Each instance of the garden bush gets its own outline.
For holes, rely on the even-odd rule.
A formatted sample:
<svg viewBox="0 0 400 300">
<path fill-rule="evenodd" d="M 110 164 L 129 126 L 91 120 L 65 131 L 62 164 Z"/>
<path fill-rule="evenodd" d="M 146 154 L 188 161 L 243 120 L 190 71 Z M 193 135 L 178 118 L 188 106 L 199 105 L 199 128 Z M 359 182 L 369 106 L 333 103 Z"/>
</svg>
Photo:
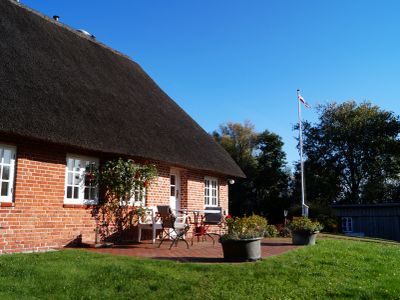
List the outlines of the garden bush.
<svg viewBox="0 0 400 300">
<path fill-rule="evenodd" d="M 279 234 L 279 232 L 275 225 L 269 224 L 267 224 L 264 236 L 267 237 L 277 237 Z"/>
</svg>

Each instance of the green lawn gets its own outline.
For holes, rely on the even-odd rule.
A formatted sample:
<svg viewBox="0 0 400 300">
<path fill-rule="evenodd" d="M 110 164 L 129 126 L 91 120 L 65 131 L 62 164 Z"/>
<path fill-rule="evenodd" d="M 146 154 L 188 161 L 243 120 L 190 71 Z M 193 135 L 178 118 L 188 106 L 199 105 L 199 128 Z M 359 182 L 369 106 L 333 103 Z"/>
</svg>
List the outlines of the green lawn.
<svg viewBox="0 0 400 300">
<path fill-rule="evenodd" d="M 74 250 L 37 254 L 20 254 L 0 256 L 0 299 L 157 299 L 161 300 L 174 299 L 308 299 L 322 298 L 400 299 L 400 246 L 341 240 L 320 240 L 317 245 L 296 250 L 255 263 L 233 264 L 194 264 L 95 254 L 79 250 Z"/>
</svg>

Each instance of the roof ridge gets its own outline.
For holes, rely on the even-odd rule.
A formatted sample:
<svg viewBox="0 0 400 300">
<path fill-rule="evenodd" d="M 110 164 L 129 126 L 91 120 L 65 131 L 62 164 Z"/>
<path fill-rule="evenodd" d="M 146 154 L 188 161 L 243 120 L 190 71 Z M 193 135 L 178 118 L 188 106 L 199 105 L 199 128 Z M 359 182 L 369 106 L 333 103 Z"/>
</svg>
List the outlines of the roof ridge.
<svg viewBox="0 0 400 300">
<path fill-rule="evenodd" d="M 15 0 L 6 0 L 17 6 L 44 19 L 49 22 L 55 25 L 63 28 L 77 35 L 78 37 L 83 38 L 104 48 L 116 54 L 133 62 L 137 64 L 130 56 L 119 51 L 103 43 L 96 39 L 87 36 L 71 26 L 59 21 L 57 21 L 50 17 L 23 4 L 22 3 Z"/>
</svg>

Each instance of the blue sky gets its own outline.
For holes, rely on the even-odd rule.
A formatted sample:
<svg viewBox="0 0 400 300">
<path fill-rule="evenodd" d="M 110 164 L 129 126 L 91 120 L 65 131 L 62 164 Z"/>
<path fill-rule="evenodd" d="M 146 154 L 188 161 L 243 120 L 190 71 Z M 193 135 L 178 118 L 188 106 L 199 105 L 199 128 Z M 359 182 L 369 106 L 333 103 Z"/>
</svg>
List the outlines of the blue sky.
<svg viewBox="0 0 400 300">
<path fill-rule="evenodd" d="M 208 132 L 218 128 L 219 124 L 229 121 L 242 122 L 249 120 L 254 123 L 258 131 L 269 130 L 282 136 L 289 164 L 299 159 L 292 127 L 297 121 L 296 89 L 300 88 L 305 99 L 313 106 L 331 101 L 342 102 L 348 100 L 364 101 L 368 100 L 387 110 L 400 114 L 399 96 L 400 64 L 400 1 L 338 0 L 334 1 L 258 0 L 247 1 L 223 0 L 143 0 L 139 1 L 129 0 L 61 0 L 55 1 L 21 0 L 22 3 L 49 16 L 59 15 L 61 22 L 78 29 L 84 29 L 95 35 L 98 40 L 128 55 L 142 66 L 158 84 Z M 316 113 L 312 110 L 303 111 L 304 120 L 316 121 Z"/>
</svg>

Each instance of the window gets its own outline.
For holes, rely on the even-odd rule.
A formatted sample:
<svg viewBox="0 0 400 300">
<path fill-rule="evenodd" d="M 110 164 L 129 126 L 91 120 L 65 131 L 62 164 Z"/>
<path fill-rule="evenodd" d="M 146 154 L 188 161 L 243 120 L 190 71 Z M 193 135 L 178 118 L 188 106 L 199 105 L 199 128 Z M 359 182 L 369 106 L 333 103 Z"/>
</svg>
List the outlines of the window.
<svg viewBox="0 0 400 300">
<path fill-rule="evenodd" d="M 215 178 L 206 177 L 204 183 L 205 181 L 205 185 L 204 198 L 205 199 L 204 204 L 206 206 L 218 206 L 218 180 Z"/>
<path fill-rule="evenodd" d="M 352 218 L 350 217 L 342 217 L 342 230 L 344 233 L 353 232 L 353 225 Z"/>
<path fill-rule="evenodd" d="M 143 187 L 137 187 L 135 189 L 130 202 L 129 205 L 138 206 L 145 206 L 146 202 L 146 189 Z"/>
<path fill-rule="evenodd" d="M 15 171 L 15 167 L 16 151 L 15 147 L 3 145 L 0 145 L 0 202 L 13 202 L 14 175 Z"/>
<path fill-rule="evenodd" d="M 87 174 L 87 170 L 89 170 L 98 164 L 98 160 L 93 158 L 74 156 L 67 156 L 66 176 L 66 180 L 65 203 L 70 204 L 97 204 L 98 200 L 98 187 L 94 185 Z"/>
<path fill-rule="evenodd" d="M 176 175 L 174 174 L 170 174 L 170 197 L 176 197 Z"/>
</svg>

